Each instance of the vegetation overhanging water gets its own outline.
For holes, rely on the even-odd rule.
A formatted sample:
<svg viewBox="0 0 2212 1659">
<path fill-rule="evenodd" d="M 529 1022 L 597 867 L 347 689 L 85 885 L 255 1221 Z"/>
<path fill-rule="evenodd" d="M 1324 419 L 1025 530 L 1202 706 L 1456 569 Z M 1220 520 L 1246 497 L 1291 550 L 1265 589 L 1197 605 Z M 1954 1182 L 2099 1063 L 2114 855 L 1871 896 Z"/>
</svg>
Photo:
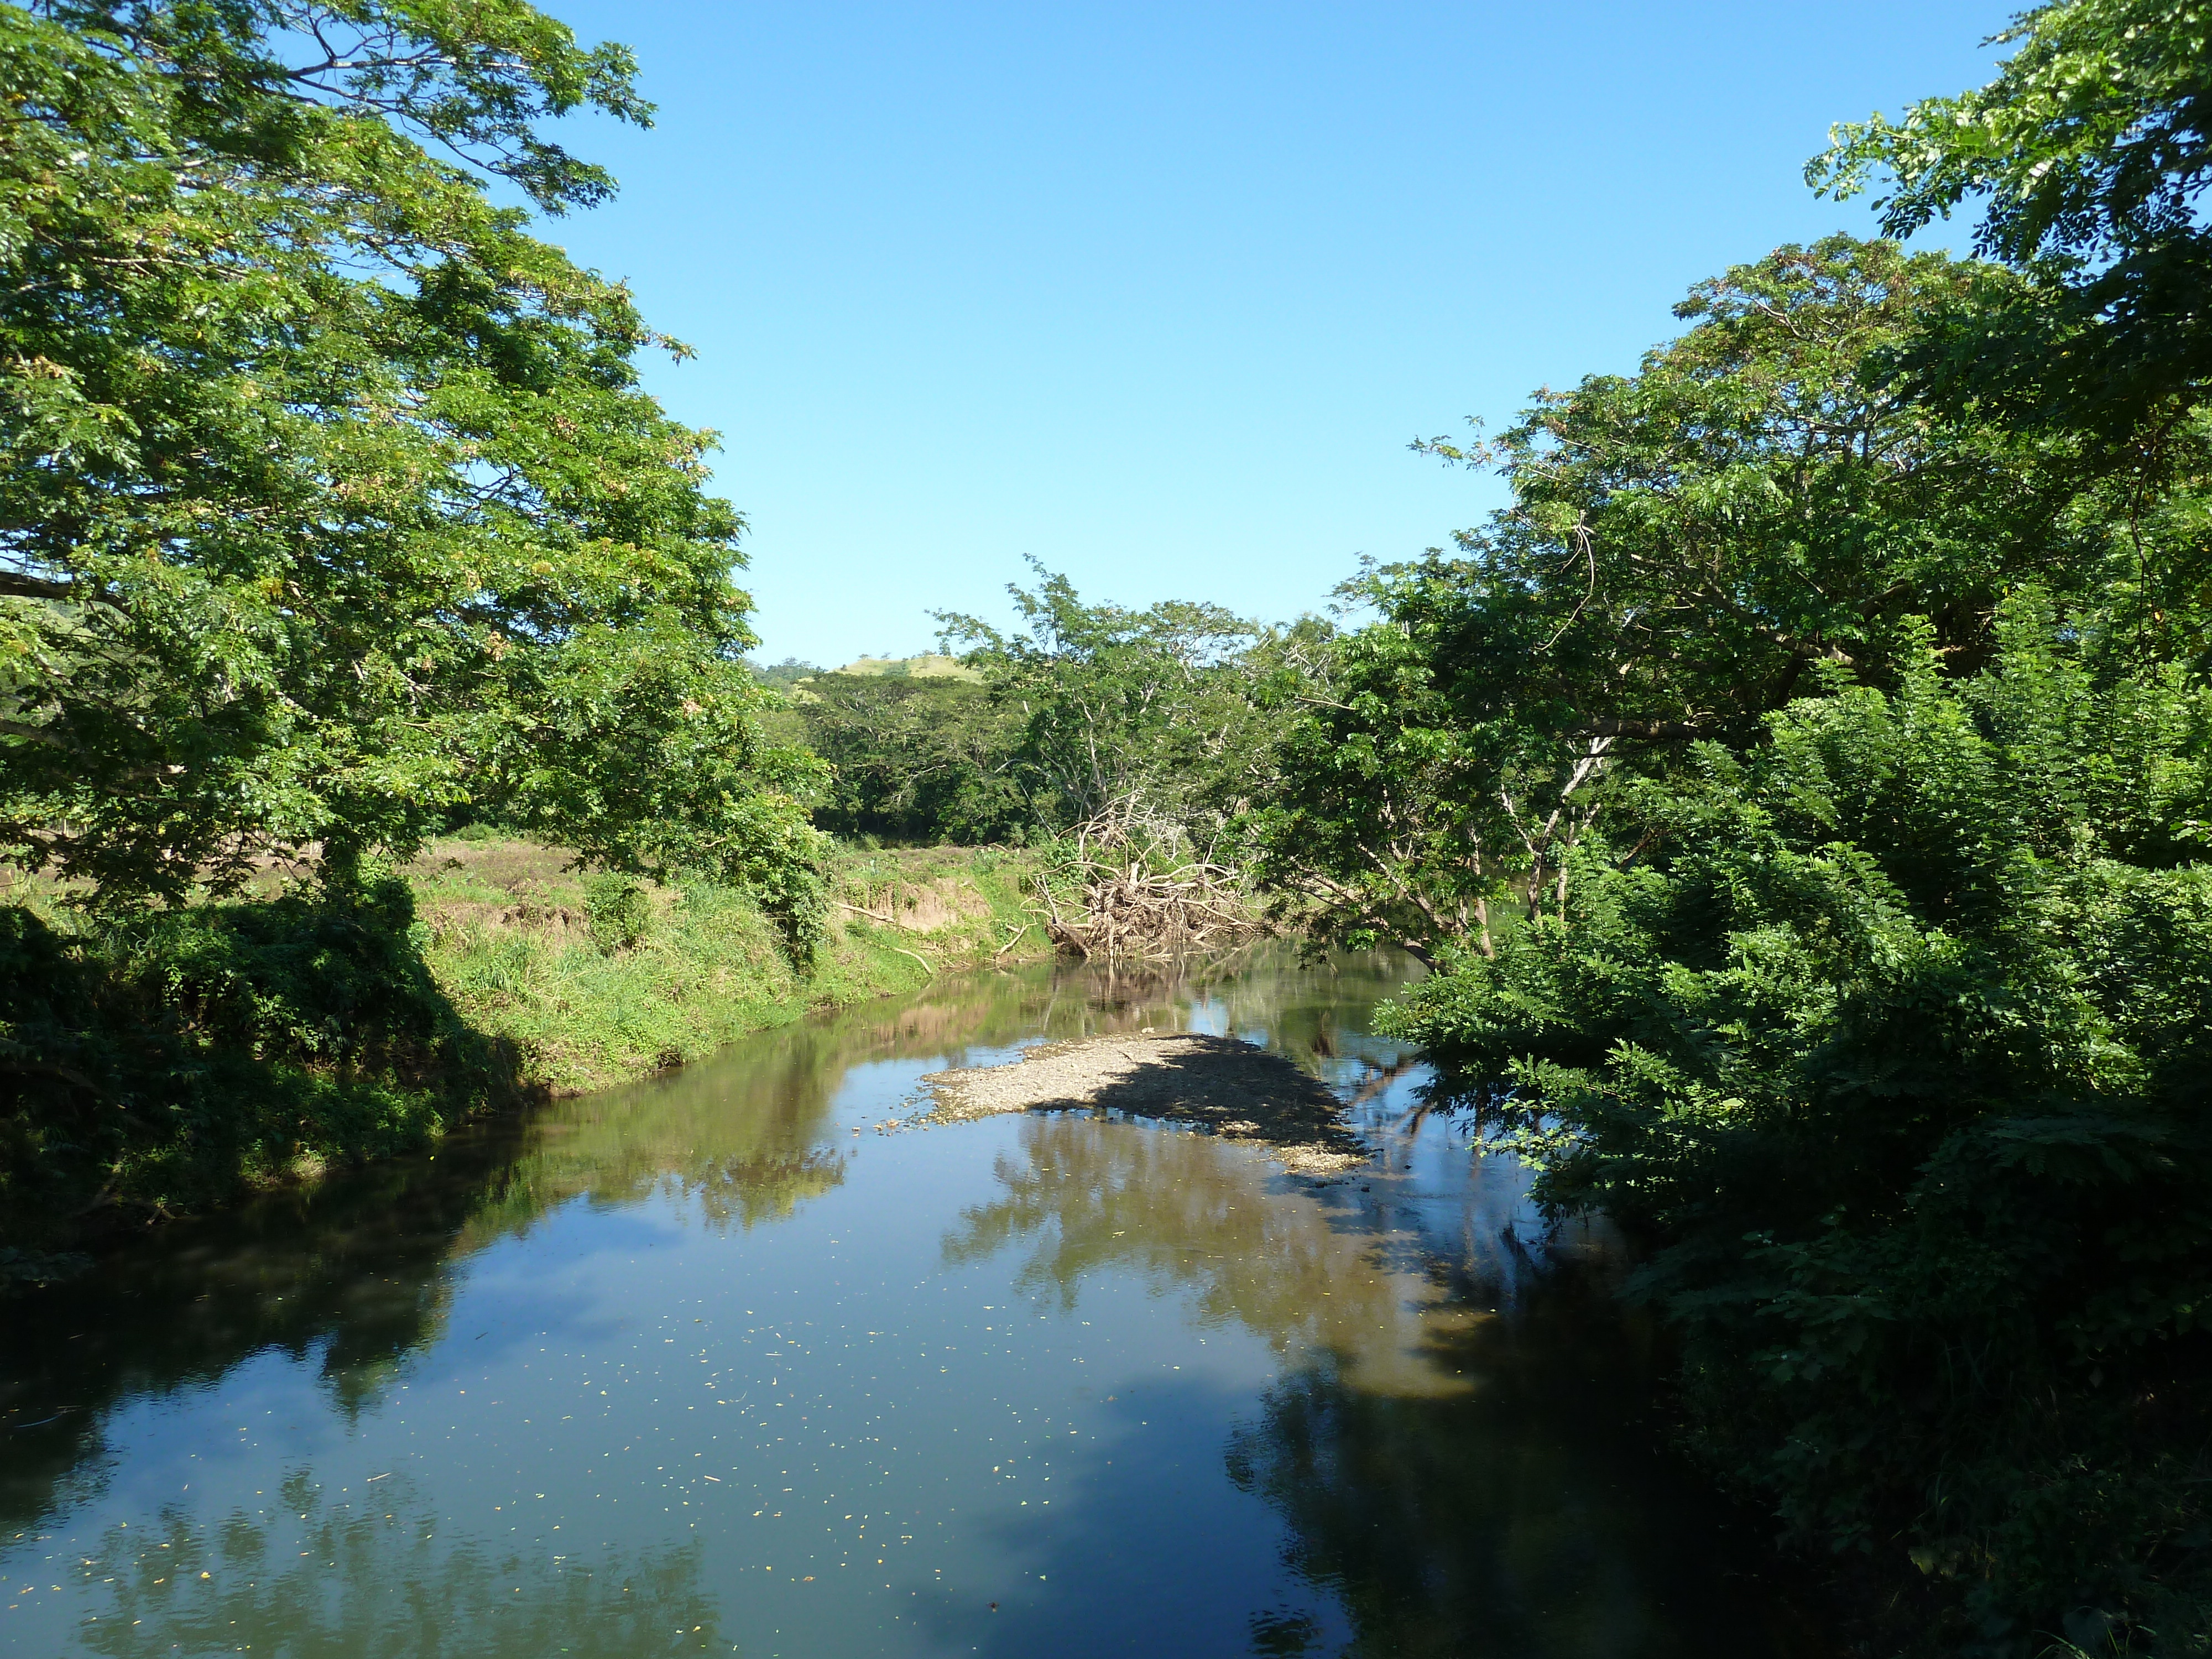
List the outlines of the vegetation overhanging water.
<svg viewBox="0 0 2212 1659">
<path fill-rule="evenodd" d="M 1772 1599 L 1729 1570 L 1740 1548 L 1650 1444 L 1639 1328 L 1608 1299 L 1607 1250 L 1587 1231 L 1547 1236 L 1527 1211 L 1516 1165 L 1476 1156 L 1460 1127 L 1417 1109 L 1421 1067 L 1366 1031 L 1367 1012 L 1407 970 L 1377 957 L 1308 966 L 1271 949 L 1188 979 L 1045 967 L 941 981 L 917 996 L 765 1033 L 680 1074 L 477 1125 L 441 1149 L 196 1224 L 18 1305 L 0 1380 L 0 1642 L 17 1653 L 603 1654 L 1644 1654 L 1772 1652 Z M 914 1130 L 916 1078 L 949 1060 L 992 1059 L 1033 1039 L 1183 1024 L 1265 1042 L 1343 1091 L 1378 1158 L 1334 1182 L 1288 1177 L 1260 1151 L 1206 1135 L 1074 1111 Z"/>
<path fill-rule="evenodd" d="M 759 665 L 737 506 L 710 493 L 711 434 L 674 421 L 639 378 L 655 333 L 627 288 L 574 262 L 531 221 L 604 202 L 615 180 L 553 138 L 564 112 L 646 122 L 640 63 L 522 0 L 31 0 L 0 6 L 0 1282 L 51 1280 L 102 1237 L 428 1146 L 486 1109 L 660 1072 L 765 1024 L 1036 949 L 1156 958 L 1276 926 L 1314 948 L 1399 948 L 1436 970 L 1371 1026 L 1420 1050 L 1534 1174 L 1529 1197 L 1638 1240 L 1638 1293 L 1663 1323 L 1675 1438 L 1812 1560 L 1849 1564 L 1842 1638 L 1868 1657 L 2204 1659 L 2212 1645 L 2212 294 L 2205 10 L 2182 0 L 2050 0 L 2015 21 L 1984 85 L 1835 128 L 1805 177 L 1832 199 L 1873 191 L 1880 234 L 1721 250 L 1632 374 L 1590 373 L 1483 435 L 1413 447 L 1503 477 L 1502 504 L 1416 556 L 1361 565 L 1324 615 L 1243 617 L 1198 593 L 1104 604 L 1042 562 L 996 617 L 933 611 L 954 657 Z M 814 1194 L 738 1234 L 805 1240 L 891 1164 L 983 1204 L 997 1189 L 905 1145 L 886 1159 L 771 1148 L 763 1200 L 734 1174 L 687 1186 L 648 1158 L 631 1216 Z M 566 1229 L 602 1176 L 580 1127 L 574 1195 L 457 1269 L 456 1286 Z M 1905 244 L 1959 212 L 1976 217 L 1973 258 Z M 184 1265 L 125 1251 L 142 1298 Z M 641 1107 L 610 1147 L 678 1133 Z M 1293 1610 L 1261 1631 L 1279 1650 L 1311 1634 Z"/>
</svg>

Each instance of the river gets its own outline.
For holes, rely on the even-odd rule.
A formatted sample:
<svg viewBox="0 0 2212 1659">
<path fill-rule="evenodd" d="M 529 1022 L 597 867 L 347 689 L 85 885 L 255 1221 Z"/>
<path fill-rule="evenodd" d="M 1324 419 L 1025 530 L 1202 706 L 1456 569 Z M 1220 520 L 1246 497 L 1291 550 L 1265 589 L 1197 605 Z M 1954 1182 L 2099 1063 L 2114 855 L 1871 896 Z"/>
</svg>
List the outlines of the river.
<svg viewBox="0 0 2212 1659">
<path fill-rule="evenodd" d="M 1464 1123 L 1419 1110 L 1419 1066 L 1366 1028 L 1405 969 L 1381 957 L 1307 965 L 1273 950 L 1177 978 L 1047 965 L 937 981 L 921 994 L 763 1034 L 679 1073 L 474 1127 L 420 1156 L 162 1231 L 76 1280 L 0 1303 L 0 1652 L 14 1655 L 498 1656 L 1766 1656 L 1801 1652 L 1748 1536 L 1657 1449 L 1643 1326 L 1609 1299 L 1610 1251 L 1586 1230 L 1546 1230 L 1512 1162 L 1478 1155 Z M 1378 1153 L 1372 1166 L 1326 1183 L 1286 1175 L 1259 1149 L 1188 1131 L 1073 1111 L 914 1128 L 921 1074 L 1011 1054 L 1028 1041 L 1152 1027 L 1231 1033 L 1284 1053 L 1340 1091 Z"/>
</svg>

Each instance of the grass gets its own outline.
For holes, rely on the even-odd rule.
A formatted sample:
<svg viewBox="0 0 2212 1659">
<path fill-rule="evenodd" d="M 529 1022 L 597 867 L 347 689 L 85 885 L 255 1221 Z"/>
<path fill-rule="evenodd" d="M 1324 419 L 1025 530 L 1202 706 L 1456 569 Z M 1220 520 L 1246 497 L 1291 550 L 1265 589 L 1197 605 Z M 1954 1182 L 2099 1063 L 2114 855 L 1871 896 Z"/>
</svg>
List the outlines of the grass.
<svg viewBox="0 0 2212 1659">
<path fill-rule="evenodd" d="M 696 1059 L 747 1033 L 823 1008 L 915 989 L 939 971 L 1049 951 L 1024 906 L 1024 857 L 993 849 L 938 848 L 856 852 L 842 856 L 833 873 L 839 905 L 827 942 L 805 975 L 787 960 L 767 920 L 744 894 L 702 884 L 646 890 L 648 918 L 635 944 L 611 951 L 593 940 L 589 884 L 562 851 L 521 842 L 439 842 L 407 872 L 427 939 L 423 953 L 433 977 L 471 1027 L 514 1044 L 531 1080 L 562 1093 L 605 1087 Z"/>
<path fill-rule="evenodd" d="M 804 971 L 792 962 L 767 917 L 744 893 L 705 884 L 662 889 L 576 871 L 567 853 L 523 841 L 457 839 L 439 843 L 400 875 L 347 896 L 292 889 L 94 925 L 48 892 L 18 883 L 0 912 L 0 1279 L 21 1275 L 21 1248 L 42 1250 L 422 1146 L 484 1106 L 611 1086 L 702 1056 L 738 1036 L 823 1008 L 911 991 L 940 971 L 1048 950 L 1023 907 L 1026 860 L 983 848 L 854 852 L 833 869 L 838 907 L 826 940 Z"/>
</svg>

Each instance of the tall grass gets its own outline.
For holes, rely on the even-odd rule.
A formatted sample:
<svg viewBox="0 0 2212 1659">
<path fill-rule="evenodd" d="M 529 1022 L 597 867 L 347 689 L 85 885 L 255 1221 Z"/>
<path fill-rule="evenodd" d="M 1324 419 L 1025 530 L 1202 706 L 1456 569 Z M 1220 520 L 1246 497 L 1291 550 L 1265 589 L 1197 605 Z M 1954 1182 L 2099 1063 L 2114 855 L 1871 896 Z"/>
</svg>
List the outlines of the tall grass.
<svg viewBox="0 0 2212 1659">
<path fill-rule="evenodd" d="M 549 853 L 534 859 L 509 845 L 487 857 L 475 847 L 436 848 L 415 883 L 429 935 L 424 955 L 432 975 L 471 1026 L 515 1043 L 531 1075 L 561 1093 L 605 1086 L 698 1058 L 747 1033 L 827 1007 L 915 988 L 936 972 L 989 961 L 1012 939 L 1007 957 L 1049 949 L 1024 907 L 1027 860 L 988 849 L 917 849 L 850 854 L 832 872 L 841 902 L 828 939 L 806 974 L 795 969 L 762 910 L 744 893 L 701 884 L 644 890 L 644 914 L 616 930 L 599 923 L 592 884 Z"/>
</svg>

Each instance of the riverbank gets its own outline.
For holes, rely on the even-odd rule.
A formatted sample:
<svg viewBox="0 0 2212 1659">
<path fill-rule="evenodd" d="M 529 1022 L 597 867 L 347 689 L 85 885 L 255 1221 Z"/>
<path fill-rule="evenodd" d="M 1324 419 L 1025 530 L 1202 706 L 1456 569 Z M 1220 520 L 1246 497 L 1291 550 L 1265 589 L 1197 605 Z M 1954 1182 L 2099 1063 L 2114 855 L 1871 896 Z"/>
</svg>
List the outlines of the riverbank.
<svg viewBox="0 0 2212 1659">
<path fill-rule="evenodd" d="M 632 904 L 633 937 L 615 941 L 603 913 L 613 906 L 558 850 L 521 842 L 436 842 L 407 872 L 424 936 L 423 957 L 438 985 L 471 1027 L 514 1046 L 530 1083 L 557 1095 L 609 1087 L 701 1058 L 742 1036 L 818 1010 L 913 990 L 938 972 L 1050 955 L 1051 946 L 1024 908 L 1030 862 L 1005 850 L 947 848 L 855 852 L 841 856 L 832 870 L 836 903 L 827 937 L 809 969 L 795 967 L 762 910 L 743 892 L 706 885 L 641 889 Z"/>
<path fill-rule="evenodd" d="M 94 930 L 33 891 L 0 910 L 0 1064 L 17 1086 L 0 1114 L 0 1275 L 43 1273 L 49 1251 L 429 1144 L 471 1114 L 629 1082 L 702 1057 L 741 1036 L 826 1008 L 910 991 L 939 972 L 1050 953 L 1024 907 L 1028 860 L 994 848 L 852 852 L 831 869 L 836 909 L 811 963 L 796 965 L 762 909 L 744 892 L 701 883 L 666 888 L 583 876 L 562 849 L 509 839 L 441 841 L 404 871 L 344 901 L 290 891 L 163 913 Z"/>
</svg>

